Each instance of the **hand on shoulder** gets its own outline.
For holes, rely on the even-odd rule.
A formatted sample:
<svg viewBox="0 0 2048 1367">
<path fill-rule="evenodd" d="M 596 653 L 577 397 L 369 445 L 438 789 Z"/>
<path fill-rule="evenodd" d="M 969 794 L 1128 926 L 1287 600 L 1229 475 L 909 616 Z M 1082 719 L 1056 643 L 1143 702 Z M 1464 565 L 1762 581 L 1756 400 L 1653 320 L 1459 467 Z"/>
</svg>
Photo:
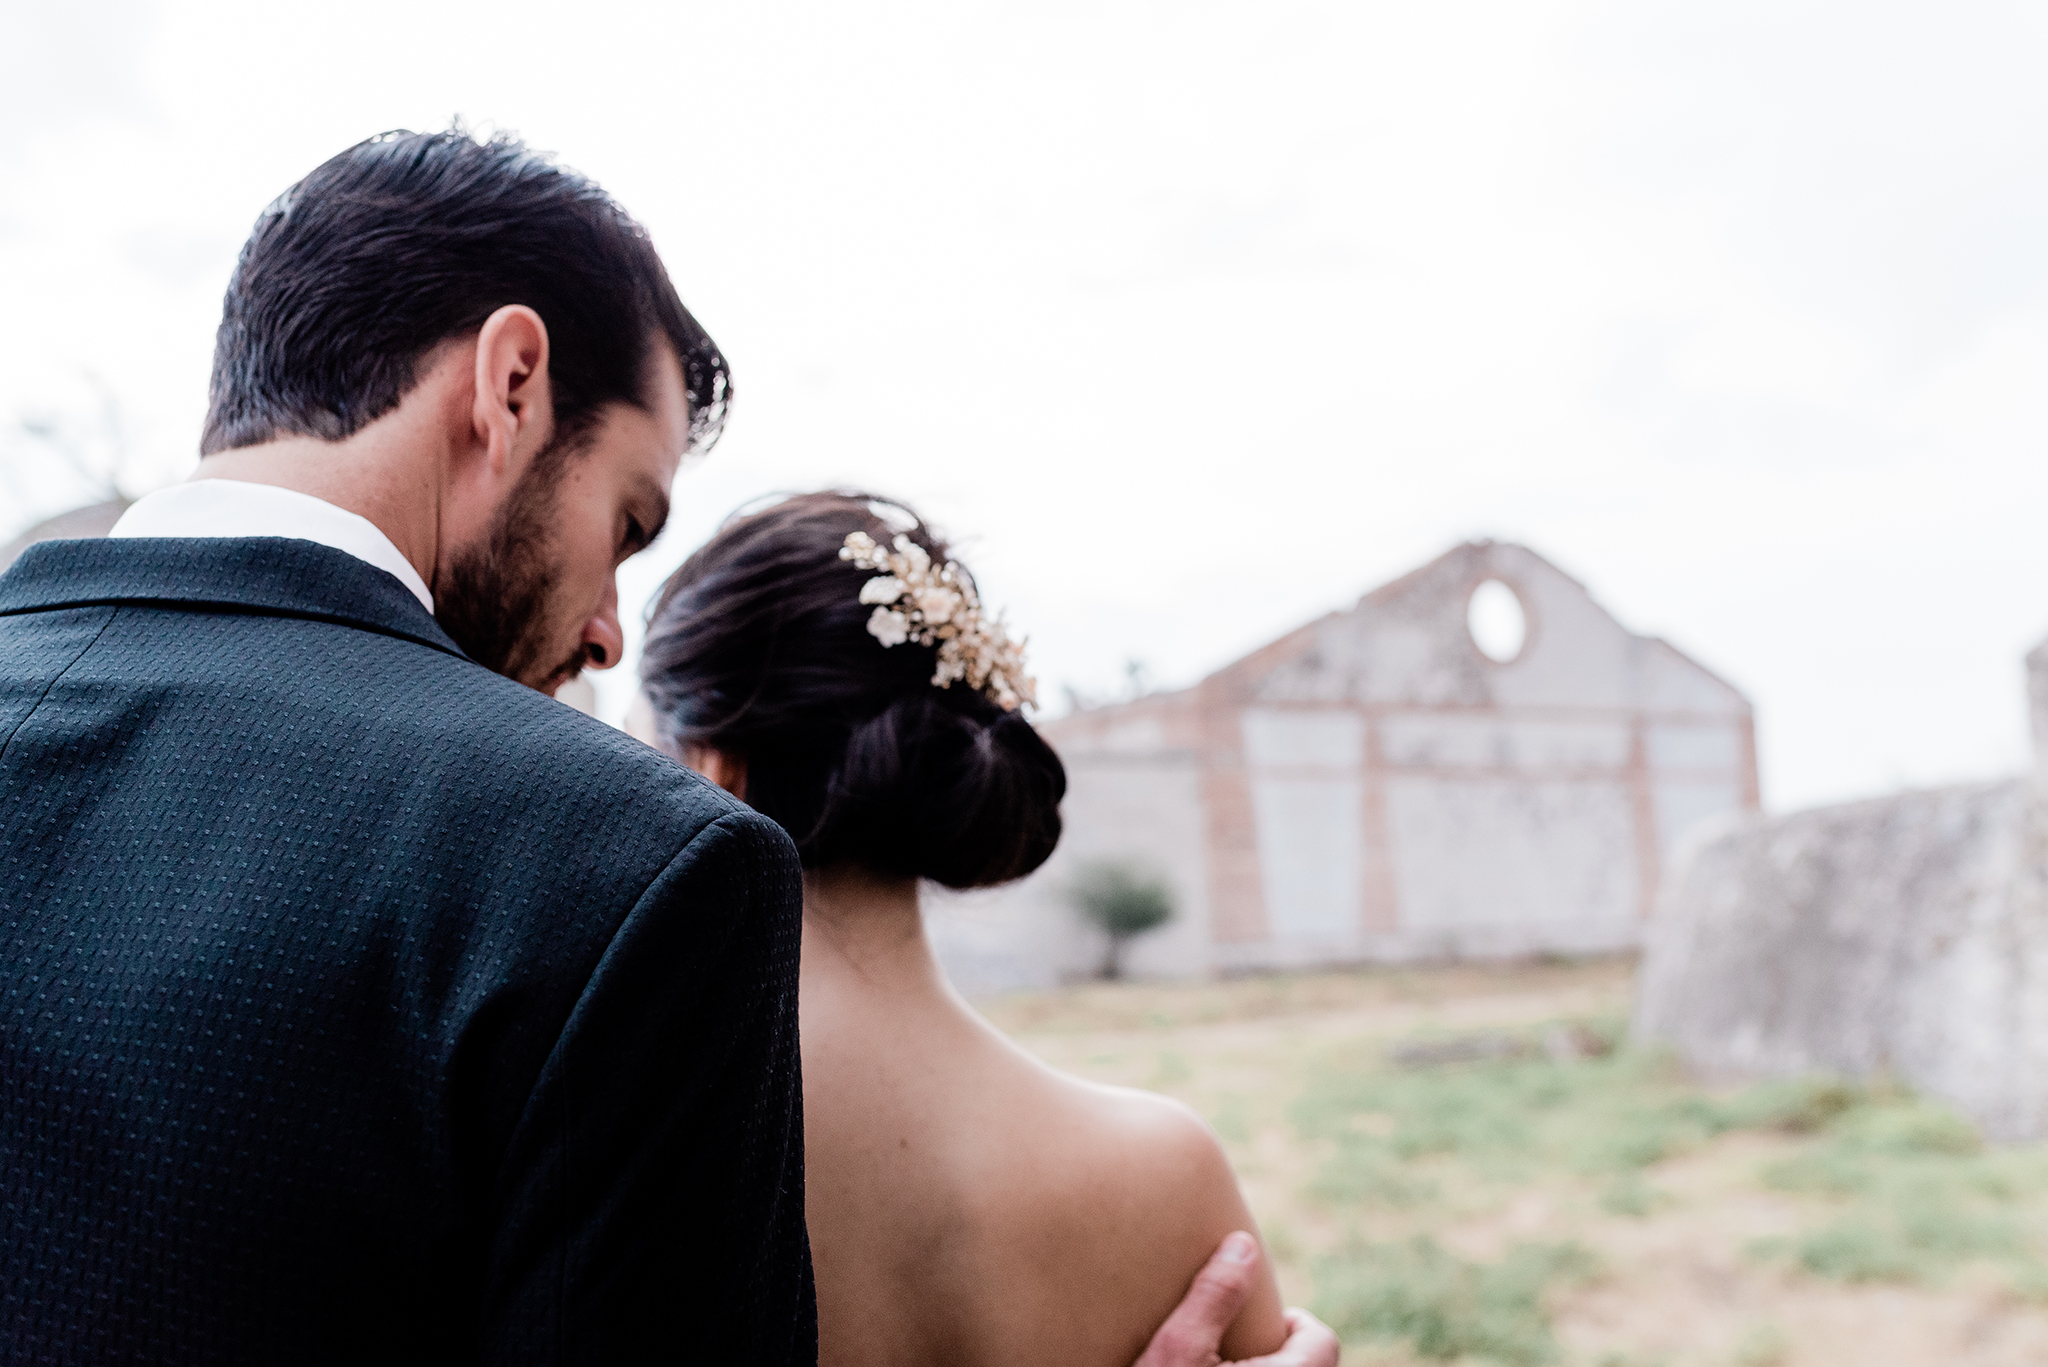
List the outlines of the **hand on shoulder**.
<svg viewBox="0 0 2048 1367">
<path fill-rule="evenodd" d="M 1180 1259 L 1184 1275 L 1194 1280 L 1205 1272 L 1227 1235 L 1256 1229 L 1227 1156 L 1213 1131 L 1194 1111 L 1176 1100 L 1148 1092 L 1104 1088 L 1114 1100 L 1118 1127 L 1125 1137 L 1123 1179 L 1149 1209 L 1162 1213 L 1161 1242 L 1154 1255 L 1164 1264 Z M 1242 1273 L 1245 1289 L 1238 1313 L 1221 1325 L 1217 1344 L 1227 1357 L 1250 1358 L 1279 1348 L 1287 1334 L 1276 1281 L 1269 1262 L 1259 1255 L 1255 1238 L 1252 1257 Z"/>
<path fill-rule="evenodd" d="M 1220 1348 L 1225 1329 L 1239 1316 L 1255 1286 L 1264 1261 L 1256 1241 L 1240 1230 L 1229 1235 L 1197 1276 L 1181 1304 L 1156 1333 L 1135 1367 L 1223 1367 Z M 1341 1346 L 1334 1332 L 1306 1310 L 1291 1308 L 1284 1313 L 1286 1340 L 1277 1351 L 1254 1359 L 1238 1359 L 1234 1367 L 1338 1367 Z"/>
</svg>

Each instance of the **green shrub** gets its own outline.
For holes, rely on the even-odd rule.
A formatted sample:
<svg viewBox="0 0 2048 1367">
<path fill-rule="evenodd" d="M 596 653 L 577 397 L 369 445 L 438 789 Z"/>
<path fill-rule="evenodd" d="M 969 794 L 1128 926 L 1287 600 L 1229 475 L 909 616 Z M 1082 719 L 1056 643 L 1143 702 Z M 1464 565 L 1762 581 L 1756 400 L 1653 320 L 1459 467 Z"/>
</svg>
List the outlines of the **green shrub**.
<svg viewBox="0 0 2048 1367">
<path fill-rule="evenodd" d="M 1068 891 L 1073 904 L 1087 920 L 1105 932 L 1108 944 L 1100 975 L 1107 980 L 1121 977 L 1123 953 L 1130 939 L 1167 923 L 1175 913 L 1171 891 L 1165 883 L 1126 861 L 1104 860 L 1081 864 Z"/>
</svg>

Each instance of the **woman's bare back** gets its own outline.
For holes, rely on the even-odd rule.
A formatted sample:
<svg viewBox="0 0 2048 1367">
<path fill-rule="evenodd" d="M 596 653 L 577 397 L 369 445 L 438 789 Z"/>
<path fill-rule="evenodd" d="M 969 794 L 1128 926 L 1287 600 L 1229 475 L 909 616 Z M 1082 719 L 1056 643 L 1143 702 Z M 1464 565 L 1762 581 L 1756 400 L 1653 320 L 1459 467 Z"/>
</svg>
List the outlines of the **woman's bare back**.
<svg viewBox="0 0 2048 1367">
<path fill-rule="evenodd" d="M 1207 1126 L 1178 1103 L 1146 1093 L 1097 1086 L 1057 1073 L 1018 1049 L 972 1012 L 944 983 L 923 937 L 914 885 L 847 874 L 808 879 L 801 999 L 805 1090 L 807 1213 L 818 1284 L 822 1363 L 827 1367 L 1061 1364 L 1124 1367 L 1134 1360 L 1226 1233 L 1252 1225 L 1227 1163 Z M 1224 1345 L 1231 1358 L 1273 1351 L 1284 1336 L 1277 1290 L 1268 1274 Z"/>
<path fill-rule="evenodd" d="M 981 605 L 972 575 L 938 534 L 900 502 L 845 489 L 792 496 L 731 519 L 663 584 L 643 650 L 642 678 L 658 743 L 785 829 L 806 872 L 801 997 L 809 1223 L 825 1363 L 1129 1366 L 1225 1236 L 1251 1222 L 1213 1135 L 1174 1102 L 1065 1079 L 1010 1046 L 947 988 L 922 933 L 917 879 L 961 890 L 1003 885 L 1043 866 L 1061 839 L 1065 767 L 1027 715 L 1033 687 L 1018 642 Z M 1278 1348 L 1285 1324 L 1262 1262 L 1236 1267 L 1260 1280 L 1225 1347 L 1245 1357 Z"/>
</svg>

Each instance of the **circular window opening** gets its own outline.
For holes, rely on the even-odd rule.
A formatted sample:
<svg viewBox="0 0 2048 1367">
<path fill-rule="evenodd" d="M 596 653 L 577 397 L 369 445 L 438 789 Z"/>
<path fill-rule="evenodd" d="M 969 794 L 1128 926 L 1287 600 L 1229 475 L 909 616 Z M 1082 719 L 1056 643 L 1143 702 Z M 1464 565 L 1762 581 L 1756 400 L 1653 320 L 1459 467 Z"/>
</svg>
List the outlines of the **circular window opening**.
<svg viewBox="0 0 2048 1367">
<path fill-rule="evenodd" d="M 1497 579 L 1488 579 L 1477 586 L 1470 598 L 1468 606 L 1468 628 L 1476 648 L 1491 661 L 1503 664 L 1512 662 L 1521 654 L 1527 639 L 1527 617 L 1521 601 L 1511 586 Z"/>
</svg>

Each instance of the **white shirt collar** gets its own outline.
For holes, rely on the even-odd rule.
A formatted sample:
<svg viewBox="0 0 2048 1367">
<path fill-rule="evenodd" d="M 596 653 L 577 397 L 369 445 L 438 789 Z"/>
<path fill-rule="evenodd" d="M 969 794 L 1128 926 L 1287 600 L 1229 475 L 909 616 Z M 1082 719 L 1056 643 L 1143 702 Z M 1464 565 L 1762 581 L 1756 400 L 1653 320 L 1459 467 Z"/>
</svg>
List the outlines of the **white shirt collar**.
<svg viewBox="0 0 2048 1367">
<path fill-rule="evenodd" d="M 422 576 L 382 531 L 370 520 L 309 495 L 275 486 L 209 477 L 171 486 L 142 497 L 124 513 L 108 534 L 112 537 L 285 537 L 312 541 L 344 552 L 394 576 L 432 613 L 434 600 Z"/>
</svg>

